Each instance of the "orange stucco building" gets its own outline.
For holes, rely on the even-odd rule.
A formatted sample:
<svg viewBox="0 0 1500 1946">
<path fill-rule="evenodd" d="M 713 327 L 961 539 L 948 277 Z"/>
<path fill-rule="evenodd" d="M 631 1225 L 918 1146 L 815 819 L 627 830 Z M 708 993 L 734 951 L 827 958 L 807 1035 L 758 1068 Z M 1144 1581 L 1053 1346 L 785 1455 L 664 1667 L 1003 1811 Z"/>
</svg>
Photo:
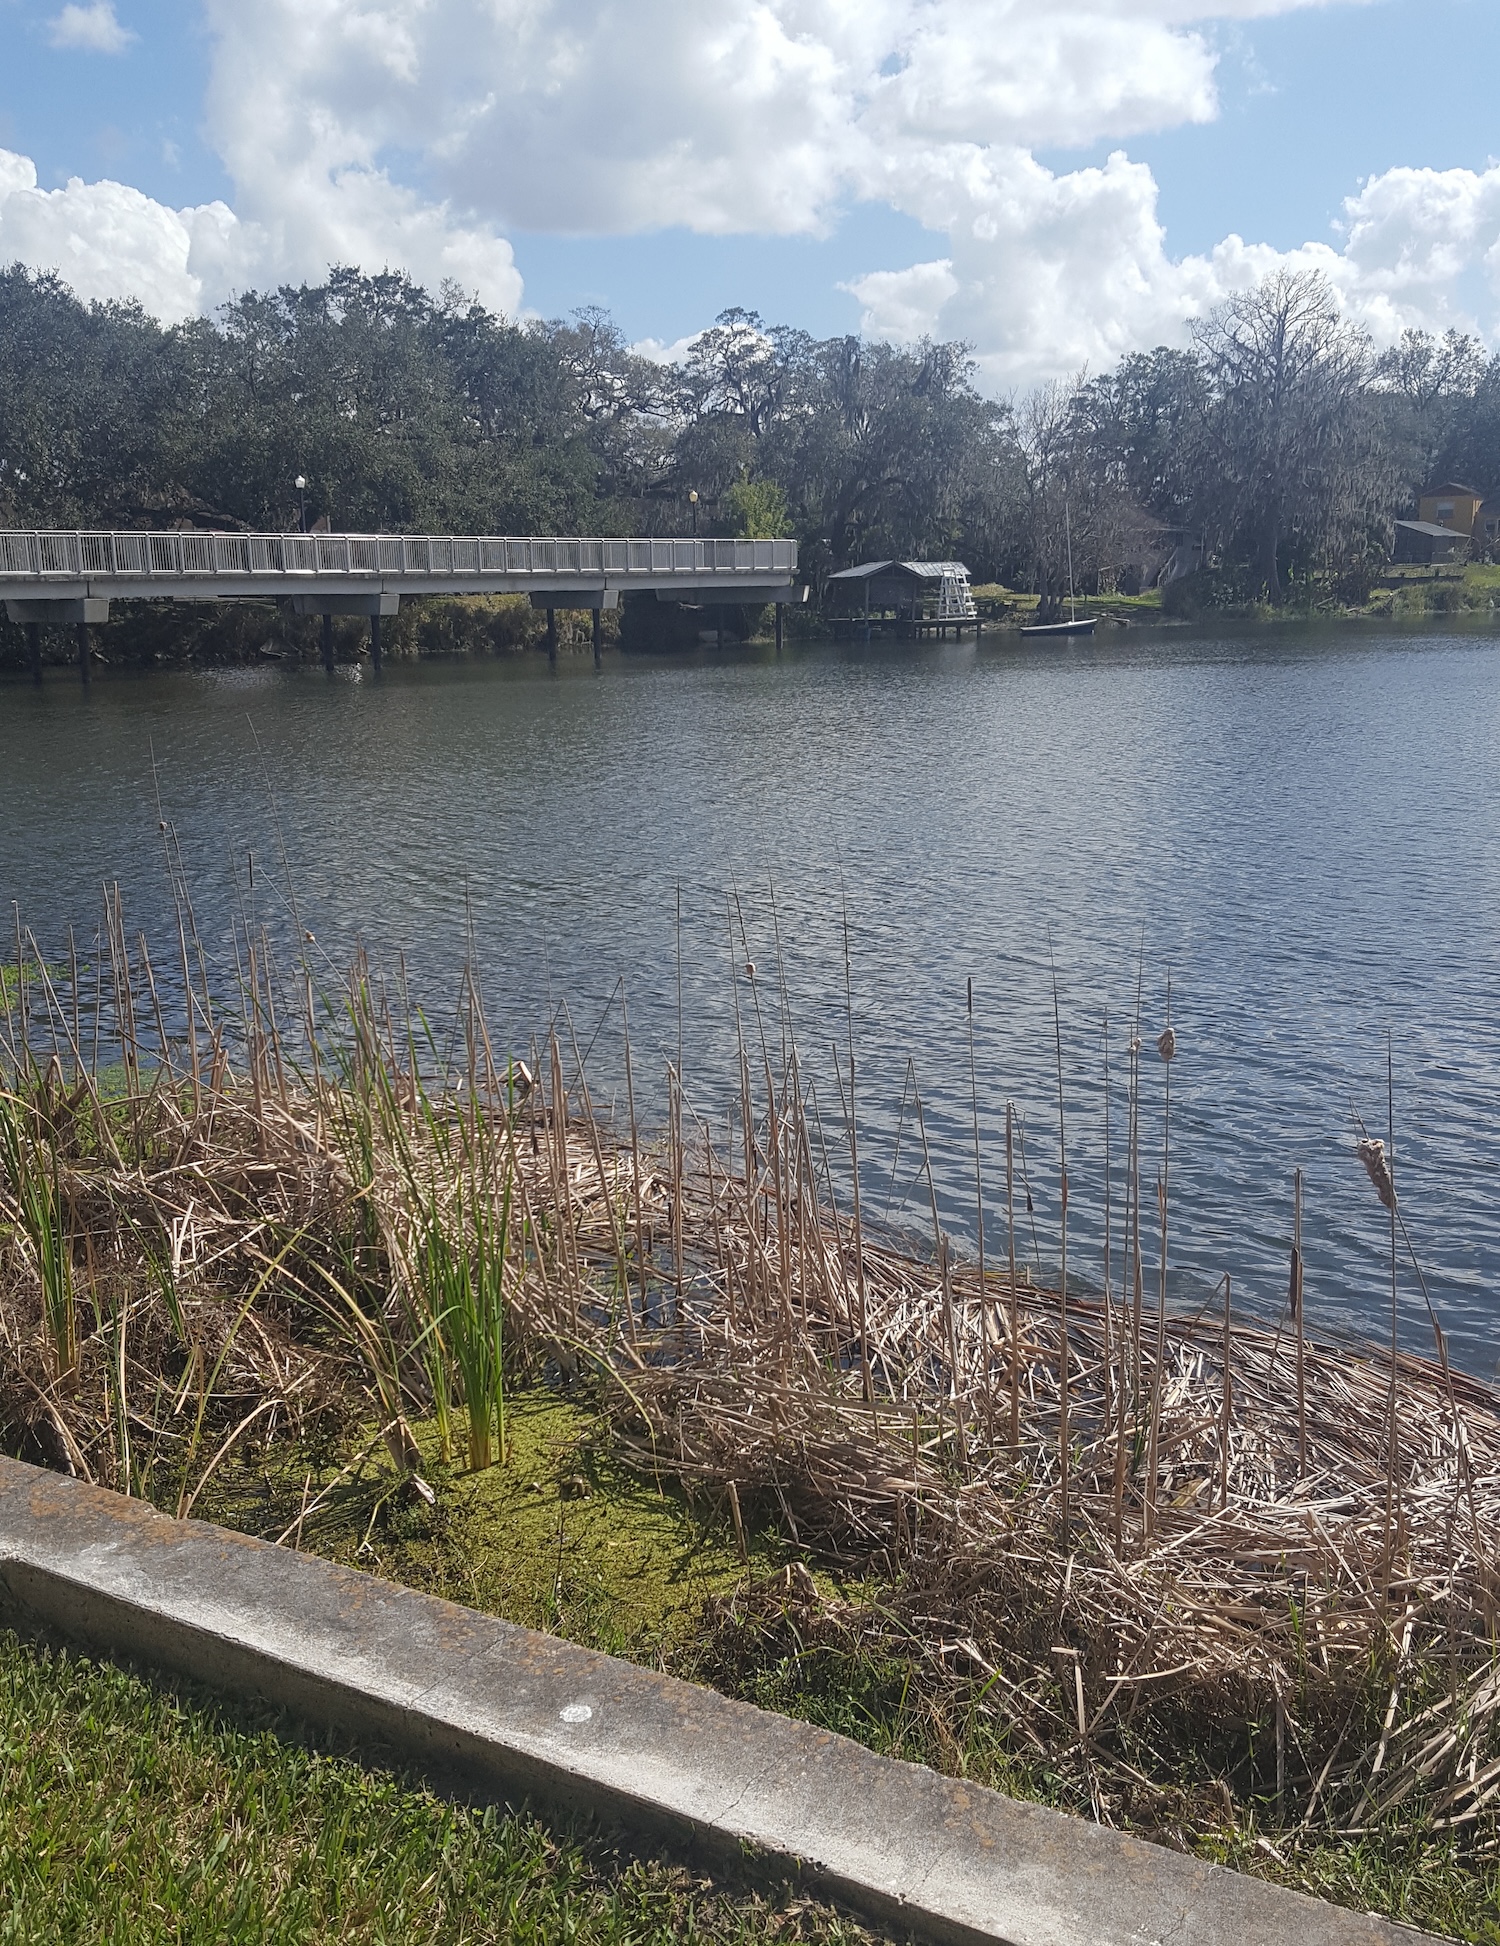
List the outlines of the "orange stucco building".
<svg viewBox="0 0 1500 1946">
<path fill-rule="evenodd" d="M 1473 538 L 1476 524 L 1485 496 L 1471 486 L 1450 482 L 1434 486 L 1421 496 L 1417 517 L 1419 521 L 1448 529 Z"/>
</svg>

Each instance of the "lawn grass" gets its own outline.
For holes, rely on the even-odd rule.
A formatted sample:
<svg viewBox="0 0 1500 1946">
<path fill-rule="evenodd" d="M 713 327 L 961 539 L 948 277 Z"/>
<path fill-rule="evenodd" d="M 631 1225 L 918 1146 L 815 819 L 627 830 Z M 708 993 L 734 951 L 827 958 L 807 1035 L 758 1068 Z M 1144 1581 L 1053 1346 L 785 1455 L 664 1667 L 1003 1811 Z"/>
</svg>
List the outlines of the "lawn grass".
<svg viewBox="0 0 1500 1946">
<path fill-rule="evenodd" d="M 772 1882 L 724 1887 L 676 1866 L 628 1857 L 588 1832 L 558 1832 L 531 1816 L 449 1803 L 409 1779 L 367 1768 L 330 1745 L 299 1741 L 269 1709 L 221 1700 L 0 1633 L 0 1940 L 8 1946 L 63 1942 L 241 1942 L 472 1946 L 480 1942 L 739 1942 L 790 1939 L 835 1943 L 870 1939 L 858 1926 Z"/>
</svg>

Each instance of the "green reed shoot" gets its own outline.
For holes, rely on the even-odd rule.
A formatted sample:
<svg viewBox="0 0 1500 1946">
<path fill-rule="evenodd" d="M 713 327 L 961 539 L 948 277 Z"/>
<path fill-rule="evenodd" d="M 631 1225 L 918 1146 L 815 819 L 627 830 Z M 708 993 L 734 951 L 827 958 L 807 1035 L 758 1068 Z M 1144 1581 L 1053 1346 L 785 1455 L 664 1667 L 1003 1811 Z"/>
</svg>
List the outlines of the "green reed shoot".
<svg viewBox="0 0 1500 1946">
<path fill-rule="evenodd" d="M 359 985 L 352 1000 L 357 1056 L 350 1066 L 352 1101 L 345 1111 L 345 1144 L 354 1147 L 368 1184 L 382 1167 L 393 1168 L 402 1188 L 400 1219 L 384 1225 L 384 1240 L 411 1309 L 412 1349 L 424 1370 L 445 1454 L 453 1447 L 451 1408 L 456 1398 L 467 1419 L 469 1465 L 477 1471 L 505 1457 L 505 1359 L 508 1282 L 526 1226 L 514 1220 L 514 1185 L 509 1122 L 514 1103 L 509 1083 L 503 1111 L 481 1102 L 479 1054 L 484 1038 L 472 995 L 468 1100 L 462 1103 L 448 1087 L 434 1093 L 423 1082 L 414 1046 L 404 1074 L 388 1035 L 382 1034 L 368 987 Z"/>
<path fill-rule="evenodd" d="M 43 1140 L 30 1108 L 14 1094 L 0 1092 L 0 1153 L 19 1220 L 19 1226 L 33 1256 L 40 1283 L 44 1329 L 53 1355 L 54 1376 L 59 1383 L 71 1382 L 77 1370 L 78 1350 L 72 1257 L 64 1220 L 64 1207 L 56 1145 Z"/>
</svg>

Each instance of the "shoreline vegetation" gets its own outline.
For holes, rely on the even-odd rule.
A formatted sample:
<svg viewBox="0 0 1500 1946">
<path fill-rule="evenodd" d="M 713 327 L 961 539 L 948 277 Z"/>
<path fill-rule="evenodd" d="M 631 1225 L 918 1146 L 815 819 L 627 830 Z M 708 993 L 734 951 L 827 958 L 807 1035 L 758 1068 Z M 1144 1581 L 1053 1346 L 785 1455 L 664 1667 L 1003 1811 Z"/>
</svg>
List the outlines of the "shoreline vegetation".
<svg viewBox="0 0 1500 1946">
<path fill-rule="evenodd" d="M 856 1049 L 840 1054 L 836 1107 L 809 1087 L 775 976 L 735 971 L 739 1098 L 711 1129 L 670 1061 L 665 1127 L 647 1131 L 627 1035 L 621 1113 L 602 1115 L 566 1024 L 521 1054 L 496 1044 L 471 979 L 441 1022 L 362 960 L 331 990 L 254 932 L 237 940 L 238 991 L 213 993 L 185 900 L 178 935 L 152 953 L 112 900 L 93 963 L 50 966 L 25 936 L 0 993 L 0 1446 L 15 1455 L 293 1546 L 313 1547 L 688 1674 L 908 1756 L 1362 1906 L 1475 1940 L 1496 1938 L 1499 1861 L 1500 1398 L 1451 1366 L 1435 1316 L 1431 1359 L 1396 1349 L 1397 1289 L 1421 1288 L 1382 1142 L 1362 1140 L 1373 1222 L 1390 1227 L 1392 1339 L 1339 1350 L 1308 1334 L 1289 1210 L 1291 1315 L 1279 1325 L 1235 1314 L 1230 1274 L 1196 1314 L 1167 1309 L 1172 1154 L 1143 1152 L 1140 1107 L 1186 1055 L 1172 1031 L 1129 1039 L 1102 1292 L 1068 1279 L 1067 1104 L 1059 1095 L 1055 1166 L 1061 1193 L 1058 1283 L 1044 1288 L 1019 1263 L 1030 1195 L 1012 1154 L 973 1157 L 988 1253 L 961 1261 L 933 1213 L 927 1238 L 884 1230 L 860 1207 Z M 910 1138 L 933 1182 L 919 1091 Z"/>
<path fill-rule="evenodd" d="M 451 284 L 432 294 L 401 273 L 334 268 L 324 283 L 244 293 L 213 315 L 164 329 L 137 306 L 82 302 L 54 275 L 0 265 L 0 528 L 141 529 L 795 537 L 801 577 L 817 598 L 831 574 L 865 560 L 959 559 L 1005 610 L 1031 601 L 1056 620 L 1072 588 L 1127 616 L 1111 589 L 1153 588 L 1172 563 L 1199 570 L 1167 586 L 1166 614 L 1439 613 L 1493 605 L 1481 558 L 1496 546 L 1484 499 L 1500 485 L 1500 361 L 1470 336 L 1410 331 L 1380 350 L 1346 318 L 1326 277 L 1282 271 L 1230 296 L 1191 326 L 1188 343 L 1129 354 L 1109 371 L 1051 382 L 1010 401 L 983 396 L 970 346 L 821 338 L 732 307 L 667 362 L 644 358 L 603 310 L 520 323 L 488 311 Z M 253 609 L 204 617 L 182 605 L 106 624 L 98 647 L 111 662 L 227 662 L 307 653 L 313 630 Z M 1471 483 L 1479 524 L 1447 542 L 1480 562 L 1479 578 L 1439 576 L 1431 589 L 1390 569 L 1401 522 L 1441 483 Z M 396 621 L 392 654 L 499 653 L 522 647 L 540 624 L 519 609 L 430 604 Z M 0 665 L 26 661 L 24 630 L 0 617 Z M 357 629 L 336 629 L 345 657 L 359 653 Z M 658 648 L 676 631 L 637 617 Z"/>
<path fill-rule="evenodd" d="M 1220 576 L 1197 573 L 1159 592 L 1079 596 L 1079 611 L 1118 628 L 1227 622 L 1402 621 L 1492 617 L 1500 606 L 1500 566 L 1476 565 L 1438 570 L 1392 568 L 1372 582 L 1362 600 L 1336 600 L 1323 588 L 1295 591 L 1281 607 L 1238 597 L 1243 591 Z M 320 622 L 280 614 L 270 605 L 245 602 L 208 609 L 185 623 L 165 605 L 136 604 L 93 630 L 95 665 L 123 670 L 321 663 Z M 385 623 L 381 651 L 388 662 L 506 657 L 543 651 L 546 619 L 525 596 L 431 597 L 410 602 Z M 660 653 L 700 648 L 700 634 L 712 640 L 713 611 L 689 612 L 679 622 L 632 627 L 628 611 L 604 611 L 602 645 L 606 652 Z M 972 590 L 986 634 L 994 637 L 1026 625 L 1040 609 L 1041 597 L 988 582 Z M 581 657 L 592 654 L 591 612 L 558 609 L 559 653 Z M 761 610 L 726 610 L 726 644 L 765 646 L 774 638 Z M 335 657 L 341 664 L 369 660 L 368 625 L 359 619 L 334 618 Z M 786 610 L 786 639 L 799 644 L 833 639 L 817 611 L 793 606 Z M 23 631 L 0 621 L 0 671 L 18 675 L 30 672 Z M 43 660 L 61 669 L 77 667 L 76 633 L 69 628 L 44 633 Z"/>
</svg>

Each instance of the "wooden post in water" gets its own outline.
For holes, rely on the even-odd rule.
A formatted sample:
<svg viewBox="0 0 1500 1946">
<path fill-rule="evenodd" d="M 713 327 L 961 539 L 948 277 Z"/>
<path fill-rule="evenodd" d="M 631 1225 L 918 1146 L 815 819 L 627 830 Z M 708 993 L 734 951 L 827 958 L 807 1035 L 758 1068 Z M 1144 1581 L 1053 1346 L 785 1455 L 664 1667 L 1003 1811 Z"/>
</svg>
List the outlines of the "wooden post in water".
<svg viewBox="0 0 1500 1946">
<path fill-rule="evenodd" d="M 774 605 L 775 623 L 775 649 L 778 656 L 782 653 L 784 636 L 784 604 L 778 602 Z"/>
<path fill-rule="evenodd" d="M 42 677 L 41 638 L 40 623 L 30 622 L 26 627 L 31 674 L 34 682 L 41 683 Z"/>
<path fill-rule="evenodd" d="M 380 671 L 382 654 L 381 631 L 381 615 L 376 611 L 370 618 L 370 638 L 372 665 L 376 672 Z"/>
<path fill-rule="evenodd" d="M 90 681 L 91 633 L 88 623 L 78 623 L 77 628 L 77 648 L 79 669 L 82 681 L 86 684 Z"/>
<path fill-rule="evenodd" d="M 335 666 L 333 628 L 333 619 L 330 612 L 325 611 L 322 615 L 322 655 L 326 671 L 332 675 Z"/>
<path fill-rule="evenodd" d="M 591 611 L 593 660 L 596 668 L 601 667 L 602 657 L 602 608 L 596 607 Z"/>
<path fill-rule="evenodd" d="M 556 610 L 549 606 L 546 610 L 546 646 L 549 662 L 555 665 L 558 652 L 558 640 L 556 618 Z"/>
</svg>

